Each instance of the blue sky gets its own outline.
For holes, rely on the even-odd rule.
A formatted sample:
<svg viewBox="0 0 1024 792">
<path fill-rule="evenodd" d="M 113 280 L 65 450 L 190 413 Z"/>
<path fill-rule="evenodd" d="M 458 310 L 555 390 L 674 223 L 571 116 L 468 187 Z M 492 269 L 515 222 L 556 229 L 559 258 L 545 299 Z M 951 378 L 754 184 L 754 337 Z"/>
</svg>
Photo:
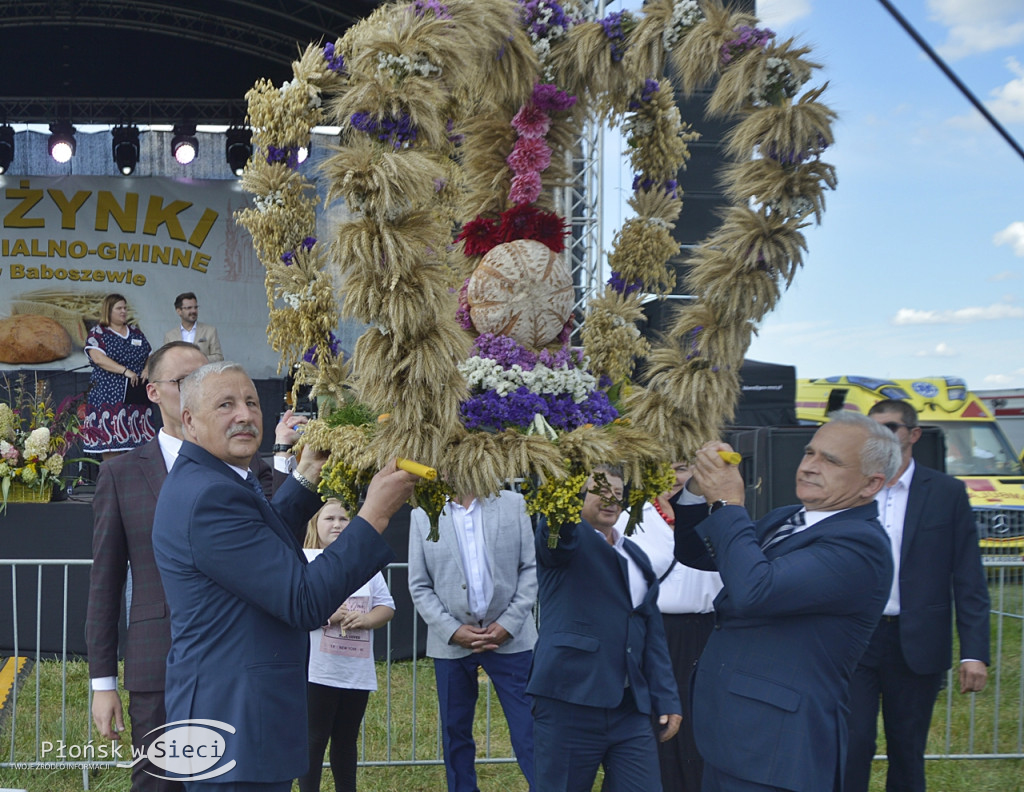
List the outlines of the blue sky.
<svg viewBox="0 0 1024 792">
<path fill-rule="evenodd" d="M 891 378 L 951 375 L 963 377 L 972 389 L 1024 388 L 1024 161 L 989 125 L 876 0 L 758 0 L 758 14 L 764 26 L 813 48 L 811 59 L 824 65 L 811 84 L 831 83 L 824 100 L 839 114 L 834 129 L 836 143 L 823 158 L 837 166 L 838 188 L 828 194 L 821 226 L 807 229 L 808 252 L 802 268 L 775 311 L 765 319 L 749 351 L 749 358 L 796 365 L 799 378 L 851 374 Z M 1024 2 L 1020 0 L 892 0 L 895 5 L 1019 143 L 1024 147 Z M 606 166 L 606 193 L 618 203 L 631 177 Z M 605 215 L 613 225 L 625 210 L 613 205 Z M 610 246 L 613 228 L 606 225 L 603 244 Z"/>
</svg>

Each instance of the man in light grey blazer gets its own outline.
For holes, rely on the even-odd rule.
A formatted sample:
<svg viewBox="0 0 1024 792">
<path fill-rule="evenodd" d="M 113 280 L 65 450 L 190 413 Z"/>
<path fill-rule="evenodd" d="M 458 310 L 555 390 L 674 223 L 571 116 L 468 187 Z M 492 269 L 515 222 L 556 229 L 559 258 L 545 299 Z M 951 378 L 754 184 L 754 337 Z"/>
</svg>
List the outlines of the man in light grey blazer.
<svg viewBox="0 0 1024 792">
<path fill-rule="evenodd" d="M 178 295 L 175 300 L 174 307 L 180 319 L 180 326 L 167 331 L 164 337 L 164 344 L 174 341 L 185 341 L 195 344 L 207 357 L 210 362 L 222 361 L 224 358 L 216 328 L 207 324 L 198 322 L 198 303 L 195 293 L 187 292 Z"/>
<path fill-rule="evenodd" d="M 409 587 L 412 600 L 428 627 L 427 654 L 434 659 L 441 718 L 444 754 L 449 792 L 476 792 L 475 745 L 472 730 L 478 691 L 478 669 L 482 667 L 492 681 L 506 717 L 517 761 L 532 791 L 534 787 L 533 723 L 525 688 L 537 635 L 533 611 L 537 595 L 536 564 L 533 531 L 521 494 L 505 491 L 482 500 L 470 496 L 447 503 L 439 519 L 439 542 L 428 541 L 429 521 L 422 508 L 412 512 L 409 539 Z"/>
</svg>

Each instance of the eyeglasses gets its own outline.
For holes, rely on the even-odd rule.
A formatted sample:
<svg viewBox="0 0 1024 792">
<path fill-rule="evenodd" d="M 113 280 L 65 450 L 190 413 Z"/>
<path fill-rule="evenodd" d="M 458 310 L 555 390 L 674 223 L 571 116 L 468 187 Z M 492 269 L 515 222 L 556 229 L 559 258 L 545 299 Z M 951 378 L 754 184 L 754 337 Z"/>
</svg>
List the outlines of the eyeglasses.
<svg viewBox="0 0 1024 792">
<path fill-rule="evenodd" d="M 908 431 L 915 427 L 913 427 L 903 423 L 895 422 L 887 422 L 883 424 L 883 425 L 895 434 L 899 431 L 900 428 L 904 428 L 908 430 Z"/>
<path fill-rule="evenodd" d="M 161 380 L 150 380 L 151 384 L 164 383 L 171 383 L 175 384 L 180 393 L 181 382 L 185 379 L 187 375 L 175 379 Z"/>
</svg>

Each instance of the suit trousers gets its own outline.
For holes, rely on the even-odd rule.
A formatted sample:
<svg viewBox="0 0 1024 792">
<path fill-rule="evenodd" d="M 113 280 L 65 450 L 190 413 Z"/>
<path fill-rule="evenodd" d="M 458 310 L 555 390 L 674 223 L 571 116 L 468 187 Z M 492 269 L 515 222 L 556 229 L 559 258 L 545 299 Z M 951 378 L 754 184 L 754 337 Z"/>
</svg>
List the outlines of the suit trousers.
<svg viewBox="0 0 1024 792">
<path fill-rule="evenodd" d="M 447 780 L 449 792 L 478 792 L 475 764 L 475 741 L 473 737 L 473 725 L 478 695 L 478 669 L 482 667 L 488 675 L 497 693 L 509 727 L 510 739 L 520 768 L 532 791 L 535 787 L 533 723 L 525 687 L 532 661 L 532 651 L 503 654 L 489 651 L 454 659 L 434 658 L 434 664 L 438 695 Z"/>
<path fill-rule="evenodd" d="M 738 778 L 728 774 L 706 763 L 703 769 L 701 792 L 787 792 L 779 787 L 770 786 Z"/>
<path fill-rule="evenodd" d="M 881 702 L 888 760 L 886 792 L 925 792 L 924 754 L 934 706 L 944 673 L 916 674 L 906 665 L 901 648 L 898 617 L 883 617 L 852 678 L 850 688 L 849 742 L 845 778 L 845 792 L 867 792 L 869 784 L 872 759 L 876 751 L 876 739 L 879 698 Z"/>
<path fill-rule="evenodd" d="M 128 691 L 128 712 L 131 724 L 132 748 L 134 755 L 143 755 L 152 743 L 160 734 L 152 731 L 166 724 L 166 716 L 164 702 L 164 690 L 157 691 Z M 184 787 L 181 781 L 157 778 L 148 771 L 165 776 L 165 770 L 155 766 L 146 758 L 131 767 L 131 792 L 182 792 Z"/>
<path fill-rule="evenodd" d="M 662 792 L 655 736 L 650 716 L 639 711 L 630 688 L 625 688 L 622 701 L 614 708 L 591 707 L 542 696 L 533 696 L 534 729 L 537 763 L 537 792 L 591 792 L 599 765 L 603 765 L 605 772 L 602 792 Z"/>
</svg>

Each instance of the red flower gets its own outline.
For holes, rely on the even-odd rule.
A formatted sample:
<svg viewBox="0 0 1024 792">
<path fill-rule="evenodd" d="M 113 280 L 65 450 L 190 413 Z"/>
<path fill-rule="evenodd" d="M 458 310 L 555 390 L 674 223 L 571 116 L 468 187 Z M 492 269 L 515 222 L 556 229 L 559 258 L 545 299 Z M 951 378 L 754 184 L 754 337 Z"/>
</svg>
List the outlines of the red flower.
<svg viewBox="0 0 1024 792">
<path fill-rule="evenodd" d="M 511 124 L 522 138 L 540 138 L 547 134 L 550 127 L 550 119 L 546 112 L 531 103 L 522 106 L 513 118 Z"/>
<path fill-rule="evenodd" d="M 460 233 L 456 236 L 455 241 L 464 241 L 464 253 L 468 256 L 484 255 L 502 241 L 498 221 L 492 218 L 478 217 L 464 225 Z"/>
<path fill-rule="evenodd" d="M 540 174 L 533 170 L 513 176 L 510 187 L 509 198 L 514 204 L 526 204 L 533 203 L 541 195 L 542 185 Z"/>
<path fill-rule="evenodd" d="M 529 239 L 541 242 L 557 254 L 565 249 L 564 236 L 567 231 L 566 224 L 558 214 L 551 212 L 543 212 L 532 206 L 526 205 L 517 205 L 501 214 L 501 241 L 506 242 L 522 239 Z"/>
<path fill-rule="evenodd" d="M 543 138 L 519 138 L 507 160 L 514 173 L 521 174 L 531 171 L 538 172 L 542 171 L 549 167 L 551 160 L 551 150 Z"/>
</svg>

